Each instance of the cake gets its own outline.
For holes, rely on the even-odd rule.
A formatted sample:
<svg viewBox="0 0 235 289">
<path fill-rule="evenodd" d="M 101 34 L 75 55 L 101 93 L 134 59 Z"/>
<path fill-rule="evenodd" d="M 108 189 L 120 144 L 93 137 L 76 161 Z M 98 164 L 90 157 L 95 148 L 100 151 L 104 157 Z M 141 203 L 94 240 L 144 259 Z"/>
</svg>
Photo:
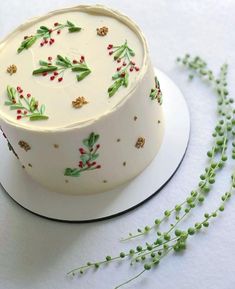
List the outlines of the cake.
<svg viewBox="0 0 235 289">
<path fill-rule="evenodd" d="M 19 27 L 4 39 L 0 45 L 0 127 L 10 149 L 18 159 L 21 166 L 29 176 L 49 190 L 66 194 L 93 194 L 113 189 L 137 176 L 147 167 L 157 154 L 162 141 L 164 130 L 164 120 L 162 106 L 162 95 L 159 83 L 150 60 L 146 41 L 139 27 L 125 15 L 100 5 L 91 6 L 81 5 L 75 7 L 58 10 L 41 17 L 34 18 Z"/>
</svg>

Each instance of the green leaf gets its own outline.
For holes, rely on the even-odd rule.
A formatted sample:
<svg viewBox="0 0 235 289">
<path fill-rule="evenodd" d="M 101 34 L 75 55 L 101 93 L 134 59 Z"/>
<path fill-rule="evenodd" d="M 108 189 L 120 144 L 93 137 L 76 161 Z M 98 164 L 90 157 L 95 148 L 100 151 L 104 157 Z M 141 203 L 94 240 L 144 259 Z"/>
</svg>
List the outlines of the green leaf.
<svg viewBox="0 0 235 289">
<path fill-rule="evenodd" d="M 68 30 L 70 33 L 77 32 L 78 32 L 82 29 L 79 27 L 69 27 Z"/>
<path fill-rule="evenodd" d="M 33 45 L 37 39 L 37 37 L 35 36 L 31 36 L 33 37 L 27 38 L 29 39 L 26 44 L 25 47 L 27 49 Z"/>
<path fill-rule="evenodd" d="M 76 26 L 71 22 L 67 20 L 67 24 L 71 27 L 72 27 Z"/>
<path fill-rule="evenodd" d="M 48 62 L 41 60 L 40 59 L 39 64 L 42 66 L 48 66 Z"/>
<path fill-rule="evenodd" d="M 66 66 L 70 66 L 71 64 L 70 60 L 66 57 L 65 58 L 60 55 L 57 55 L 57 59 L 62 62 L 66 64 Z"/>
<path fill-rule="evenodd" d="M 89 147 L 93 147 L 93 146 L 95 142 L 95 136 L 94 132 L 92 132 L 89 137 Z"/>
<path fill-rule="evenodd" d="M 129 82 L 129 75 L 126 71 L 124 79 L 124 86 L 127 87 Z"/>
<path fill-rule="evenodd" d="M 135 57 L 135 54 L 133 50 L 128 47 L 129 54 L 133 57 L 134 55 Z"/>
<path fill-rule="evenodd" d="M 88 147 L 89 149 L 89 140 L 88 139 L 84 139 L 83 142 L 84 146 Z"/>
<path fill-rule="evenodd" d="M 113 85 L 111 85 L 108 89 L 109 97 L 112 97 L 122 85 L 124 80 L 124 78 L 123 78 L 116 80 Z"/>
<path fill-rule="evenodd" d="M 94 144 L 98 141 L 99 137 L 99 135 L 94 133 L 93 131 L 89 136 L 88 143 L 88 144 L 90 148 L 94 146 Z"/>
<path fill-rule="evenodd" d="M 8 97 L 12 102 L 13 98 L 14 100 L 16 96 L 16 89 L 15 88 L 8 85 L 7 88 L 7 93 Z"/>
<path fill-rule="evenodd" d="M 126 49 L 126 46 L 123 46 L 119 49 L 118 49 L 114 55 L 114 60 L 116 60 L 121 57 L 123 53 Z"/>
<path fill-rule="evenodd" d="M 51 37 L 49 31 L 47 34 L 46 32 L 43 36 L 43 39 L 47 39 Z"/>
<path fill-rule="evenodd" d="M 66 168 L 64 174 L 65 176 L 69 176 L 76 177 L 80 176 L 80 171 L 77 169 Z"/>
<path fill-rule="evenodd" d="M 86 164 L 86 162 L 90 160 L 90 158 L 88 154 L 82 154 L 80 157 L 80 158 L 84 165 Z"/>
<path fill-rule="evenodd" d="M 68 68 L 68 64 L 64 62 L 57 60 L 56 63 L 56 65 L 61 66 L 67 68 Z"/>
<path fill-rule="evenodd" d="M 46 72 L 50 72 L 55 71 L 59 68 L 56 66 L 50 66 L 46 67 L 42 67 L 38 69 L 34 70 L 32 74 L 34 75 L 39 74 Z"/>
<path fill-rule="evenodd" d="M 31 118 L 28 118 L 32 121 L 41 120 L 46 120 L 50 117 L 44 115 L 36 114 L 33 115 L 29 117 Z"/>
<path fill-rule="evenodd" d="M 98 141 L 99 137 L 99 135 L 97 134 L 95 134 L 94 144 Z"/>
<path fill-rule="evenodd" d="M 44 34 L 45 31 L 40 29 L 38 29 L 37 32 L 39 34 Z"/>
<path fill-rule="evenodd" d="M 45 105 L 43 105 L 45 104 L 41 105 L 40 112 L 42 115 L 44 114 L 45 110 Z"/>
<path fill-rule="evenodd" d="M 152 92 L 151 90 L 150 97 L 153 101 L 156 97 L 156 94 L 157 92 L 155 88 Z"/>
<path fill-rule="evenodd" d="M 49 31 L 49 28 L 45 26 L 40 26 L 40 29 L 44 31 Z"/>
<path fill-rule="evenodd" d="M 64 59 L 65 58 L 60 55 L 57 55 L 57 59 L 61 61 L 66 63 L 66 60 Z"/>
<path fill-rule="evenodd" d="M 27 49 L 33 45 L 37 39 L 37 37 L 36 36 L 33 36 L 29 37 L 22 42 L 20 47 L 18 48 L 17 52 L 19 53 L 23 51 L 25 49 Z"/>
<path fill-rule="evenodd" d="M 32 97 L 29 104 L 31 108 L 32 107 L 34 106 L 36 102 L 34 96 L 33 99 Z"/>
<path fill-rule="evenodd" d="M 91 161 L 92 161 L 96 160 L 99 156 L 99 154 L 94 154 L 93 156 L 92 154 Z"/>
<path fill-rule="evenodd" d="M 23 109 L 24 109 L 24 106 L 19 105 L 15 104 L 17 105 L 11 105 L 10 110 Z"/>
<path fill-rule="evenodd" d="M 118 72 L 116 73 L 112 76 L 113 81 L 114 80 L 115 80 L 119 78 L 120 78 L 120 73 Z"/>
<path fill-rule="evenodd" d="M 4 104 L 10 106 L 8 105 L 12 105 L 12 102 L 8 101 L 5 101 Z"/>
<path fill-rule="evenodd" d="M 82 80 L 91 73 L 91 70 L 87 70 L 79 74 L 77 74 L 77 81 L 81 81 Z"/>
<path fill-rule="evenodd" d="M 75 64 L 72 68 L 72 71 L 76 72 L 81 71 L 85 71 L 89 70 L 88 66 L 85 64 L 77 64 L 76 66 Z"/>
</svg>

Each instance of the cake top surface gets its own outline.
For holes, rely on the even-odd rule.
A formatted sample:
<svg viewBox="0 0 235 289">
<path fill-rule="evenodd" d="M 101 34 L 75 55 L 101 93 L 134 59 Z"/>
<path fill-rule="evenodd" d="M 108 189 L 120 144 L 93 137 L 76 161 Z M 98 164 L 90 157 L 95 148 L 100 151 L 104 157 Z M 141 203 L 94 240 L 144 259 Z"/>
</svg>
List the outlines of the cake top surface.
<svg viewBox="0 0 235 289">
<path fill-rule="evenodd" d="M 81 126 L 94 121 L 111 112 L 124 102 L 135 87 L 143 72 L 146 50 L 145 41 L 139 29 L 129 18 L 102 6 L 80 6 L 52 12 L 45 16 L 33 19 L 18 28 L 0 44 L 0 116 L 15 125 L 33 129 L 57 129 Z"/>
</svg>

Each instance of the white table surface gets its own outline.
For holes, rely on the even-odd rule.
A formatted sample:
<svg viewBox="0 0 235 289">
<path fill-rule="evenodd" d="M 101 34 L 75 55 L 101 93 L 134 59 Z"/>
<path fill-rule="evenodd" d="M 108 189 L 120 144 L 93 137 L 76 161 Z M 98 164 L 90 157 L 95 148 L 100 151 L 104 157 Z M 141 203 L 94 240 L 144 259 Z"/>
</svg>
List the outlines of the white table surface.
<svg viewBox="0 0 235 289">
<path fill-rule="evenodd" d="M 210 135 L 215 121 L 215 98 L 209 89 L 199 81 L 189 84 L 185 72 L 181 72 L 175 63 L 175 58 L 187 52 L 200 55 L 205 58 L 213 69 L 218 70 L 220 64 L 226 61 L 230 64 L 229 77 L 229 87 L 231 92 L 235 92 L 234 80 L 235 74 L 235 39 L 234 35 L 235 19 L 235 1 L 195 0 L 135 0 L 127 1 L 114 0 L 99 2 L 123 11 L 139 23 L 148 40 L 154 65 L 164 71 L 180 86 L 186 97 L 191 113 L 192 129 L 190 142 L 186 156 L 181 166 L 171 181 L 157 196 L 134 211 L 114 219 L 92 224 L 73 224 L 59 223 L 43 219 L 29 213 L 17 205 L 0 189 L 0 289 L 112 289 L 119 283 L 126 280 L 130 276 L 141 270 L 130 267 L 127 262 L 114 264 L 97 273 L 91 272 L 82 277 L 70 280 L 65 277 L 65 273 L 70 269 L 89 260 L 100 259 L 108 253 L 112 255 L 126 248 L 134 247 L 138 242 L 130 242 L 125 245 L 119 242 L 120 238 L 139 226 L 148 224 L 164 210 L 170 208 L 185 197 L 195 186 L 205 165 L 205 155 L 210 143 Z M 184 254 L 168 256 L 158 268 L 125 288 L 164 289 L 168 288 L 183 289 L 232 289 L 235 285 L 235 221 L 234 198 L 228 204 L 225 212 L 213 222 L 207 233 L 203 232 L 192 238 Z M 79 1 L 52 0 L 48 1 L 24 0 L 1 1 L 0 16 L 0 37 L 4 36 L 13 28 L 28 18 L 56 8 L 79 3 Z M 203 207 L 195 210 L 191 217 L 182 224 L 182 228 L 192 224 L 197 219 L 201 219 L 204 211 L 209 211 L 216 207 L 219 201 L 218 194 L 227 190 L 230 172 L 234 164 L 230 162 L 218 177 L 216 187 L 209 195 Z M 97 1 L 86 1 L 91 4 Z"/>
</svg>

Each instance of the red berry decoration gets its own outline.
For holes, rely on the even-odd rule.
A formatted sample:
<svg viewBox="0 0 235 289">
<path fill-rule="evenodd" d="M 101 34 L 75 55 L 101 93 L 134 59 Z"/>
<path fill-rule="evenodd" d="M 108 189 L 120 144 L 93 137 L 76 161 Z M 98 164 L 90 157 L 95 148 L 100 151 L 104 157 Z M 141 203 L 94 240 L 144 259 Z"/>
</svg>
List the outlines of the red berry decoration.
<svg viewBox="0 0 235 289">
<path fill-rule="evenodd" d="M 17 120 L 19 120 L 23 117 L 20 115 L 19 115 L 17 116 Z"/>
<path fill-rule="evenodd" d="M 74 73 L 76 73 L 76 80 L 79 81 L 83 80 L 86 76 L 88 76 L 91 72 L 90 68 L 87 65 L 85 61 L 85 57 L 81 56 L 80 60 L 83 64 L 79 63 L 76 59 L 71 60 L 67 57 L 62 57 L 61 55 L 57 55 L 54 60 L 51 55 L 47 57 L 47 61 L 41 60 L 39 61 L 40 67 L 37 69 L 33 71 L 33 75 L 41 75 L 46 76 L 48 73 L 50 76 L 50 80 L 53 81 L 56 77 L 59 83 L 63 81 L 64 72 L 67 70 L 71 70 Z"/>
</svg>

